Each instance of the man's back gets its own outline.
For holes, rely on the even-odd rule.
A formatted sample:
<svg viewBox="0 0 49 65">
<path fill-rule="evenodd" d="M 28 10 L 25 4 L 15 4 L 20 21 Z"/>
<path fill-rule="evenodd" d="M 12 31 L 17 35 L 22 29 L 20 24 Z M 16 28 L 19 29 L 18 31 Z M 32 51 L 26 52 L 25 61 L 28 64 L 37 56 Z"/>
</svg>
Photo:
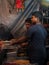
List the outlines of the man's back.
<svg viewBox="0 0 49 65">
<path fill-rule="evenodd" d="M 30 57 L 31 58 L 34 60 L 36 60 L 34 59 L 38 60 L 42 58 L 45 58 L 46 56 L 45 41 L 47 33 L 44 27 L 40 24 L 37 24 L 33 26 L 28 30 L 28 34 L 27 32 L 29 38 L 28 43 L 29 41 L 28 49 L 29 50 L 27 50 Z"/>
</svg>

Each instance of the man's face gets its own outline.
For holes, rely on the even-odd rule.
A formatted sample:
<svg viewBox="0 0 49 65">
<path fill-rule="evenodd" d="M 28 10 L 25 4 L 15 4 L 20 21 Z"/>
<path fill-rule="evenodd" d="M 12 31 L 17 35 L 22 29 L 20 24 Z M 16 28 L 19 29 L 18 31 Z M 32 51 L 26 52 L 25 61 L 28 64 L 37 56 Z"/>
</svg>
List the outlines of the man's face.
<svg viewBox="0 0 49 65">
<path fill-rule="evenodd" d="M 32 23 L 35 24 L 36 24 L 36 23 L 38 20 L 38 18 L 34 16 L 32 16 L 31 19 Z"/>
<path fill-rule="evenodd" d="M 31 25 L 30 23 L 25 23 L 27 29 L 29 29 Z"/>
</svg>

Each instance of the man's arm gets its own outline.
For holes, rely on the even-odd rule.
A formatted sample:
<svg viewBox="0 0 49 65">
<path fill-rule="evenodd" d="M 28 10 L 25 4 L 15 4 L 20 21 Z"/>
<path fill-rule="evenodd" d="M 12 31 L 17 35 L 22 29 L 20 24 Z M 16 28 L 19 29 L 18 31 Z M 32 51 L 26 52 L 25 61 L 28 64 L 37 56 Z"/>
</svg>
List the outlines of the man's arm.
<svg viewBox="0 0 49 65">
<path fill-rule="evenodd" d="M 22 43 L 21 46 L 22 47 L 24 47 L 28 45 L 28 42 L 24 42 L 26 43 Z"/>
<path fill-rule="evenodd" d="M 17 39 L 13 39 L 9 41 L 11 41 L 11 44 L 21 43 L 26 41 L 27 39 L 27 37 L 25 36 L 23 36 Z"/>
</svg>

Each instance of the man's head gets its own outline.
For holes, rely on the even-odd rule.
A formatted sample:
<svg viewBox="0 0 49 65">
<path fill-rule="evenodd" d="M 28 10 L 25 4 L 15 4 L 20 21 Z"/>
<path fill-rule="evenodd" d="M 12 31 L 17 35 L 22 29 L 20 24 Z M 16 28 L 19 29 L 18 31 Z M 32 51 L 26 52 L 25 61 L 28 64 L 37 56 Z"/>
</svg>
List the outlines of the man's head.
<svg viewBox="0 0 49 65">
<path fill-rule="evenodd" d="M 42 21 L 42 17 L 43 17 L 42 13 L 39 11 L 35 11 L 37 12 L 33 12 L 31 19 L 32 23 L 35 24 Z"/>
<path fill-rule="evenodd" d="M 25 24 L 27 29 L 30 28 L 30 27 L 32 24 L 31 18 L 27 18 L 25 21 Z"/>
</svg>

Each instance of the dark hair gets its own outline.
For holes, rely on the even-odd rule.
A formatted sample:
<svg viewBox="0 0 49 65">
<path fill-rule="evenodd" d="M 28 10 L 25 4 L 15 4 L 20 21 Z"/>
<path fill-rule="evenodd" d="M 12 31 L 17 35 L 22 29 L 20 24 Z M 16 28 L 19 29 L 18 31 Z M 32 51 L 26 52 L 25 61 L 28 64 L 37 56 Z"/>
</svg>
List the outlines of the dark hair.
<svg viewBox="0 0 49 65">
<path fill-rule="evenodd" d="M 32 16 L 38 17 L 40 21 L 42 21 L 43 13 L 42 15 L 41 11 L 36 11 L 32 13 Z"/>
<path fill-rule="evenodd" d="M 31 18 L 27 18 L 25 21 L 25 23 L 29 23 L 32 24 Z"/>
</svg>

